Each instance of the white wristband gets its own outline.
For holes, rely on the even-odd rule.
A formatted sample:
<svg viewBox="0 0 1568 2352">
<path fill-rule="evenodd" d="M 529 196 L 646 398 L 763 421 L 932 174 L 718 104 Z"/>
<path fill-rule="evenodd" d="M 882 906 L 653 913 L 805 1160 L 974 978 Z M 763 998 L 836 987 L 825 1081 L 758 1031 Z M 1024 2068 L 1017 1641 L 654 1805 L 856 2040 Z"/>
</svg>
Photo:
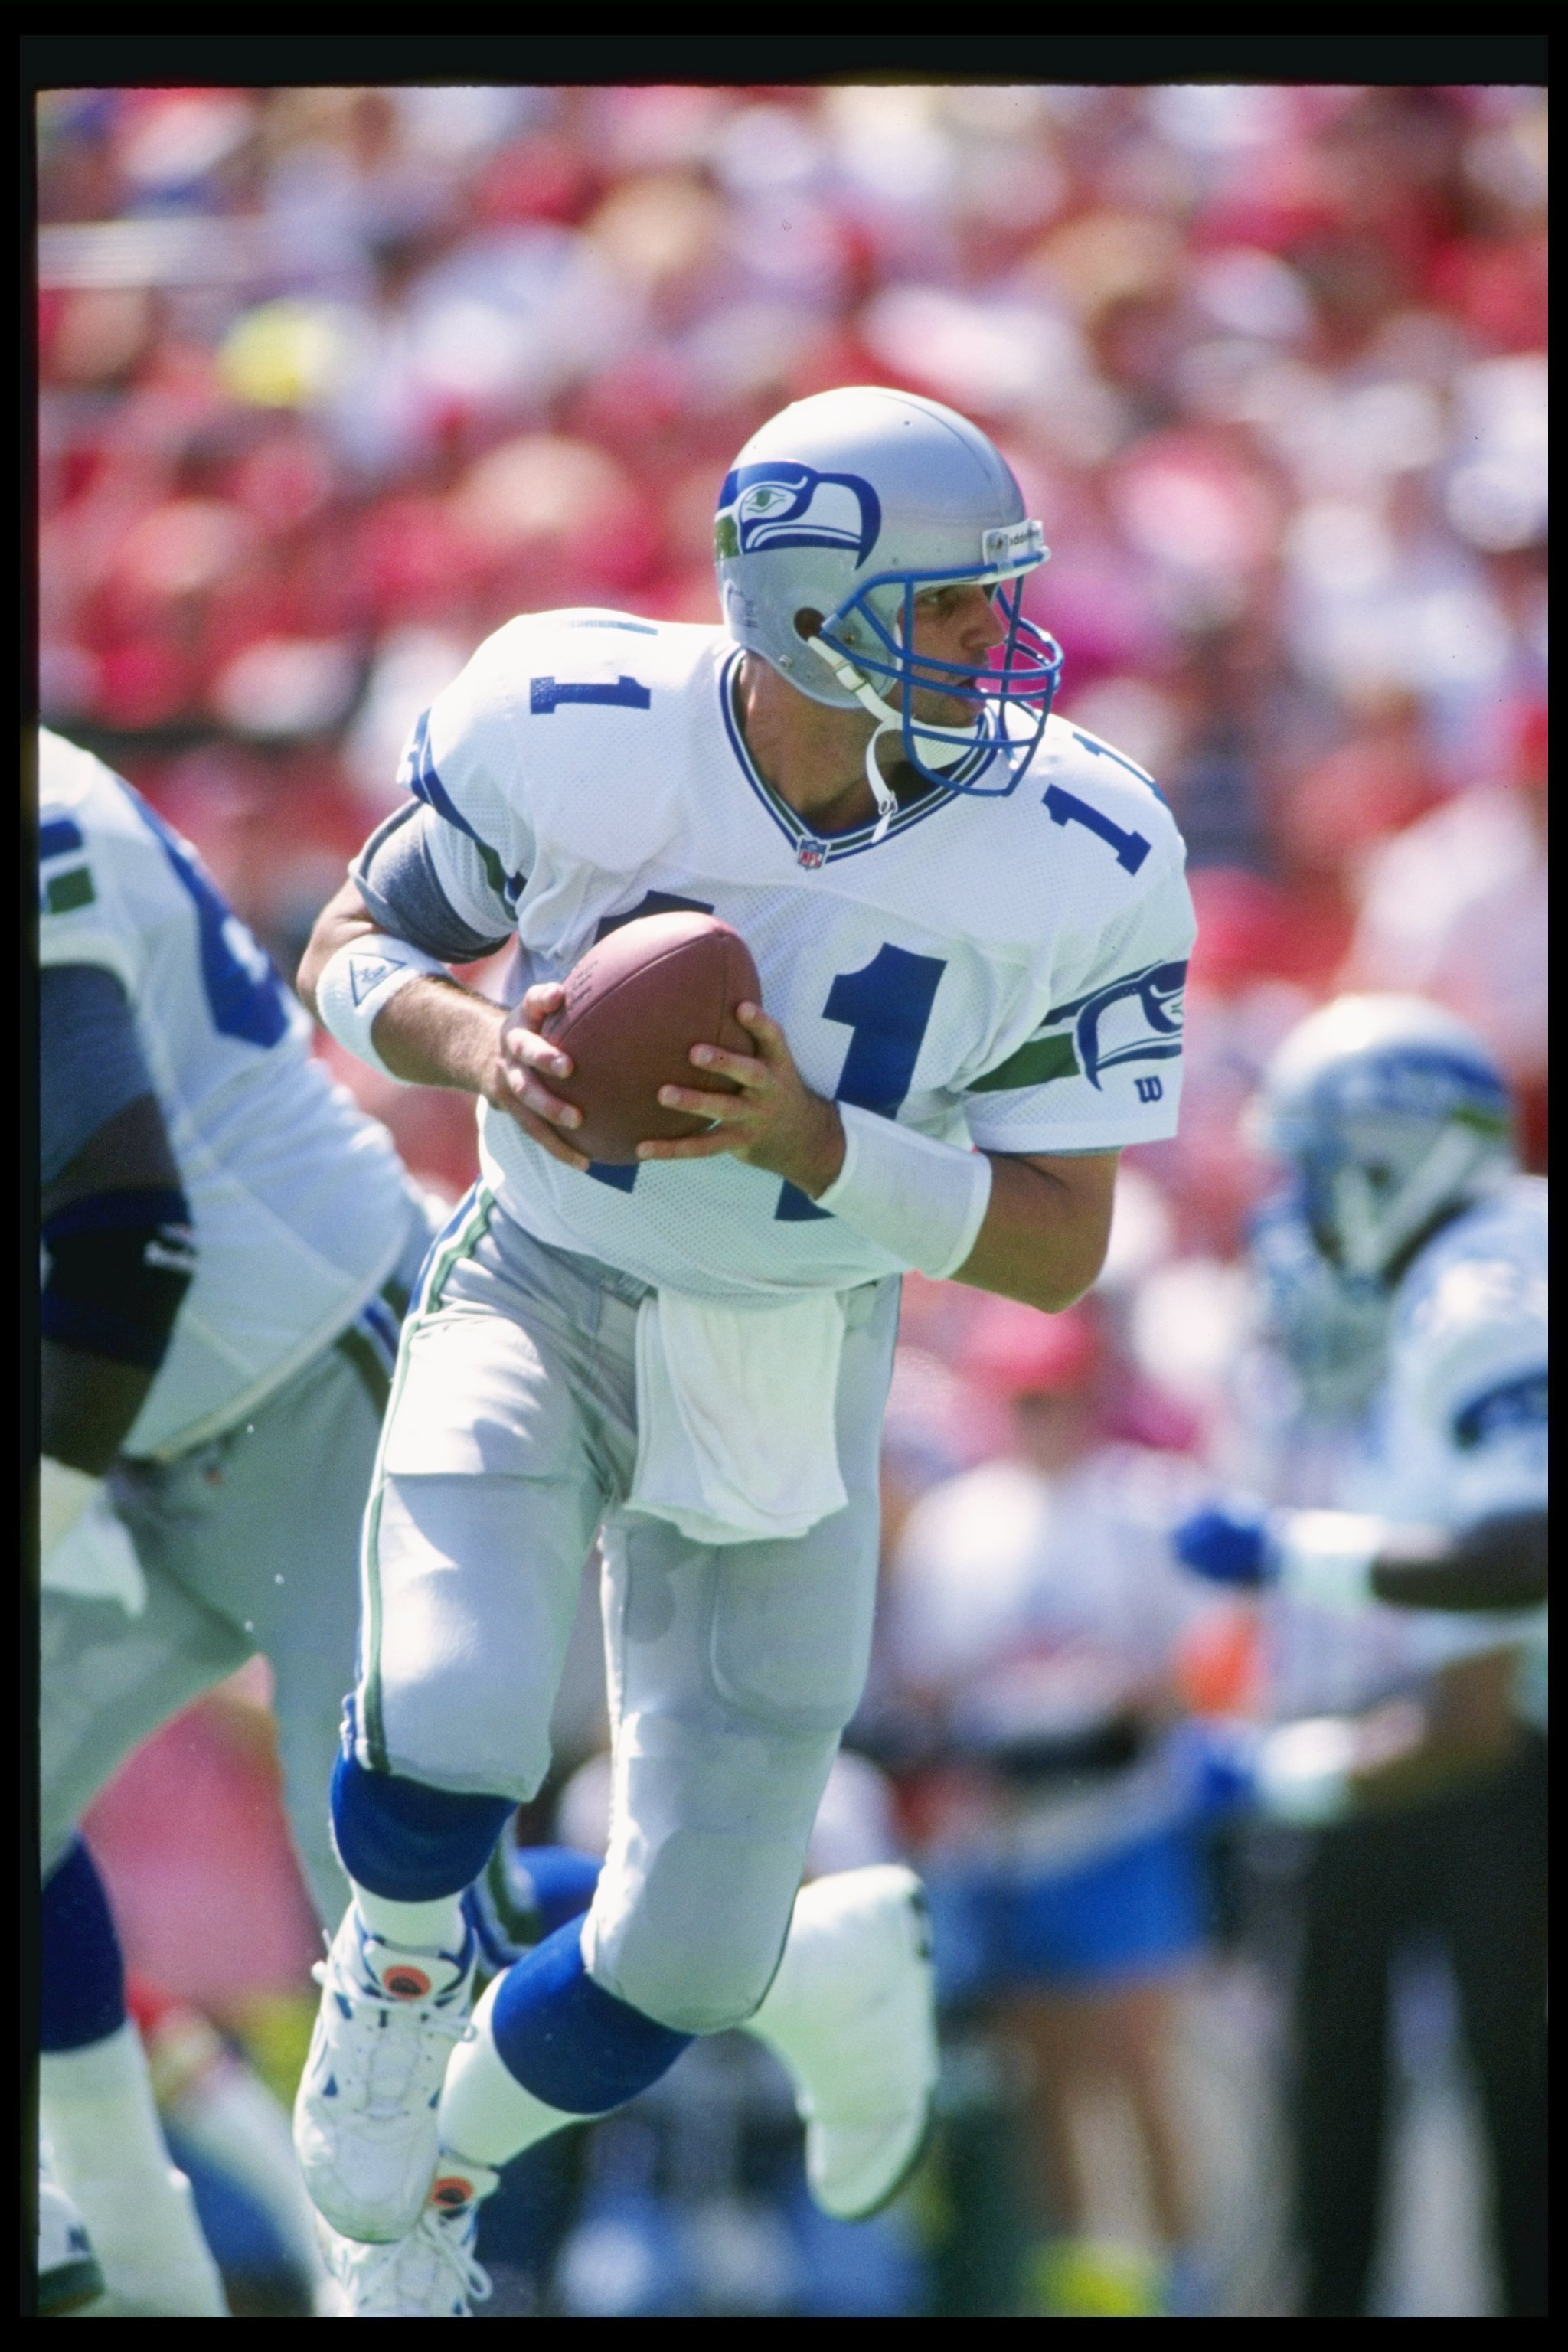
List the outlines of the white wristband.
<svg viewBox="0 0 1568 2352">
<path fill-rule="evenodd" d="M 1342 1819 L 1352 1810 L 1353 1799 L 1350 1775 L 1355 1758 L 1354 1727 L 1341 1717 L 1319 1717 L 1286 1725 L 1264 1737 L 1257 1761 L 1255 1784 L 1260 1807 L 1272 1819 L 1301 1827 L 1321 1827 Z"/>
<path fill-rule="evenodd" d="M 335 951 L 322 971 L 316 988 L 317 1017 L 339 1044 L 374 1070 L 399 1084 L 407 1084 L 382 1060 L 372 1043 L 372 1027 L 380 1012 L 405 985 L 424 973 L 449 979 L 447 966 L 412 945 L 385 934 L 359 934 Z"/>
<path fill-rule="evenodd" d="M 1384 1521 L 1375 1517 L 1334 1510 L 1283 1510 L 1271 1515 L 1270 1532 L 1279 1591 L 1291 1600 L 1324 1609 L 1352 1612 L 1372 1603 L 1371 1570 L 1380 1552 L 1385 1530 Z"/>
<path fill-rule="evenodd" d="M 989 1204 L 993 1171 L 988 1155 L 931 1139 L 879 1115 L 842 1102 L 838 1107 L 846 1139 L 846 1155 L 840 1173 L 816 1202 L 853 1230 L 908 1265 L 937 1279 L 952 1275 L 970 1255 Z"/>
</svg>

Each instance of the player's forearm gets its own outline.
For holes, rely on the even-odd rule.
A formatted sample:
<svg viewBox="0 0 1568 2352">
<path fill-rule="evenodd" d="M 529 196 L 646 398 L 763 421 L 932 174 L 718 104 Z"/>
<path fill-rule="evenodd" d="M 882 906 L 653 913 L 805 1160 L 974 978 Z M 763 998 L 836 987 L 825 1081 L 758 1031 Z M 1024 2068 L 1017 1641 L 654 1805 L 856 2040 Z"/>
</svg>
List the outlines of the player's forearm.
<svg viewBox="0 0 1568 2352">
<path fill-rule="evenodd" d="M 1456 1663 L 1442 1673 L 1422 1700 L 1394 1700 L 1353 1720 L 1349 1793 L 1357 1812 L 1393 1810 L 1444 1793 L 1504 1764 L 1519 1747 L 1520 1732 L 1510 1702 L 1514 1668 L 1513 1654 L 1501 1650 Z"/>
<path fill-rule="evenodd" d="M 168 1346 L 196 1262 L 180 1172 L 157 1098 L 141 1095 L 104 1121 L 42 1192 L 41 1227 L 48 1262 L 41 1303 L 40 1443 L 42 1454 L 96 1478 L 107 1472 L 130 1433 Z"/>
<path fill-rule="evenodd" d="M 491 1095 L 495 1087 L 504 1009 L 453 982 L 422 975 L 398 992 L 377 1016 L 371 1030 L 375 1050 L 394 1076 L 408 1083 Z"/>
<path fill-rule="evenodd" d="M 347 881 L 318 915 L 296 975 L 296 990 L 309 1011 L 320 1019 L 317 991 L 322 974 L 334 955 L 355 939 L 374 933 L 376 925 L 353 881 Z"/>
<path fill-rule="evenodd" d="M 1058 1160 L 1047 1167 L 1038 1160 L 992 1153 L 993 1185 L 985 1216 L 972 1252 L 953 1278 L 1054 1313 L 1068 1307 L 1090 1287 L 1104 1265 L 1117 1154 Z"/>
<path fill-rule="evenodd" d="M 1506 1611 L 1536 1606 L 1546 1600 L 1548 1588 L 1547 1521 L 1543 1511 L 1493 1516 L 1454 1536 L 1436 1531 L 1391 1528 L 1369 1572 L 1370 1591 L 1375 1599 L 1396 1606 L 1471 1612 Z"/>
<path fill-rule="evenodd" d="M 374 1017 L 370 1033 L 375 1052 L 394 1076 L 408 1083 L 488 1094 L 493 1089 L 503 1012 L 495 1004 L 441 975 L 421 974 L 398 990 Z M 377 925 L 353 881 L 348 881 L 319 916 L 299 969 L 297 985 L 302 1000 L 318 1018 L 322 1017 L 317 992 L 327 967 L 342 949 L 377 933 Z"/>
</svg>

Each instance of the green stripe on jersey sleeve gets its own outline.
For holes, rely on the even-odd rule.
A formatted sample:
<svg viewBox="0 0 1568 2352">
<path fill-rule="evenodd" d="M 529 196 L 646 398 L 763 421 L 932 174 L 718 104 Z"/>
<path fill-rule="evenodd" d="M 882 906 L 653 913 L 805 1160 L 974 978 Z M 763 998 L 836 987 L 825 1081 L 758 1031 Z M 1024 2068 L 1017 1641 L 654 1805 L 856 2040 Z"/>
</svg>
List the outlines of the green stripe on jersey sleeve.
<svg viewBox="0 0 1568 2352">
<path fill-rule="evenodd" d="M 1065 1034 L 1030 1039 L 996 1069 L 984 1075 L 966 1090 L 971 1094 L 1026 1088 L 1079 1074 L 1079 1065 L 1070 1035 Z"/>
<path fill-rule="evenodd" d="M 86 866 L 79 866 L 51 877 L 46 885 L 45 900 L 47 912 L 53 915 L 68 913 L 95 902 L 96 893 L 90 869 Z"/>
</svg>

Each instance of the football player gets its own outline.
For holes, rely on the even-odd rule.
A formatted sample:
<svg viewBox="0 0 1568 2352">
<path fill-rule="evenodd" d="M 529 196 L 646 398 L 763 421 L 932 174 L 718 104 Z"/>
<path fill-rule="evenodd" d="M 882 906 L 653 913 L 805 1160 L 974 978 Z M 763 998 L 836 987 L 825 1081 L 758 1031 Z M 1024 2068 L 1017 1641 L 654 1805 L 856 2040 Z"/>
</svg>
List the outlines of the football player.
<svg viewBox="0 0 1568 2352">
<path fill-rule="evenodd" d="M 331 1920 L 343 1900 L 320 1793 L 337 1741 L 342 1644 L 353 1638 L 358 1523 L 372 1467 L 401 1307 L 430 1236 L 430 1220 L 385 1136 L 310 1059 L 309 1020 L 183 841 L 98 760 L 45 730 L 39 747 L 42 1300 L 42 2001 L 41 2117 L 61 2187 L 80 2209 L 120 2311 L 221 2316 L 219 2282 L 163 2145 L 105 1894 L 75 1823 L 125 1756 L 168 1717 L 260 1649 L 274 1660 L 280 1754 L 296 1842 L 318 1906 Z"/>
<path fill-rule="evenodd" d="M 1256 1251 L 1318 1433 L 1317 1509 L 1212 1505 L 1177 1532 L 1178 1554 L 1216 1582 L 1263 1590 L 1272 1715 L 1250 1764 L 1255 1796 L 1266 1811 L 1309 1832 L 1295 2021 L 1299 2082 L 1294 2117 L 1305 2316 L 1363 2311 L 1376 2239 L 1391 1973 L 1403 1945 L 1437 1936 L 1452 1968 L 1488 2144 L 1506 2316 L 1544 2312 L 1545 1609 L 1546 1546 L 1546 1184 L 1516 1171 L 1505 1081 L 1482 1041 L 1447 1013 L 1412 998 L 1342 997 L 1292 1032 L 1268 1074 L 1261 1103 L 1263 1133 L 1291 1168 L 1296 1199 L 1267 1218 Z"/>
<path fill-rule="evenodd" d="M 1259 1139 L 1290 1166 L 1298 1192 L 1294 1220 L 1310 1242 L 1320 1287 L 1339 1295 L 1316 1310 L 1323 1328 L 1359 1334 L 1373 1362 L 1360 1460 L 1347 1484 L 1366 1507 L 1298 1515 L 1218 1507 L 1197 1515 L 1177 1536 L 1185 1563 L 1219 1582 L 1278 1586 L 1304 1601 L 1351 1608 L 1372 1601 L 1445 1611 L 1513 1612 L 1546 1600 L 1546 1181 L 1518 1173 L 1507 1084 L 1483 1041 L 1455 1017 L 1420 999 L 1369 995 L 1342 997 L 1297 1027 L 1275 1056 L 1258 1106 Z M 1308 1289 L 1297 1285 L 1301 1313 L 1312 1313 Z"/>
<path fill-rule="evenodd" d="M 479 1097 L 481 1175 L 429 1260 L 405 1334 L 365 1526 L 360 1664 L 331 1795 L 336 1846 L 355 1888 L 326 1967 L 318 2030 L 296 2107 L 297 2146 L 348 2282 L 412 2316 L 463 2309 L 477 2200 L 511 2156 L 577 2118 L 611 2110 L 660 2075 L 690 2038 L 758 2016 L 784 1950 L 816 1803 L 865 1675 L 877 1580 L 877 1447 L 905 1268 L 1063 1309 L 1101 1265 L 1120 1150 L 1174 1131 L 1191 910 L 1175 824 L 1142 770 L 1050 711 L 1061 654 L 1022 614 L 1023 589 L 1048 552 L 1008 467 L 981 431 L 931 401 L 858 387 L 797 403 L 755 434 L 721 488 L 715 541 L 724 625 L 670 625 L 599 609 L 522 615 L 492 636 L 415 728 L 403 771 L 410 798 L 377 830 L 315 927 L 300 989 L 344 1045 L 398 1081 L 462 1087 Z M 576 959 L 617 923 L 680 907 L 715 911 L 748 941 L 766 1003 L 739 1007 L 753 1052 L 693 1048 L 691 1082 L 659 1097 L 710 1122 L 689 1140 L 645 1143 L 636 1166 L 593 1166 L 552 1085 L 571 1066 L 542 1032 Z M 469 2027 L 473 1954 L 458 1906 L 512 1808 L 539 1786 L 582 1557 L 601 1528 L 616 1771 L 612 1844 L 590 1908 L 495 1980 Z M 824 2018 L 811 2168 L 849 2212 L 889 2195 L 919 2147 L 930 2090 L 926 2036 L 910 2034 L 902 2078 L 868 2037 L 863 2074 L 827 2025 L 834 1985 L 922 1962 L 911 1888 L 845 1924 L 834 1963 L 814 1958 L 801 2015 Z M 517 1001 L 504 1013 L 461 989 L 447 969 L 516 939 Z"/>
</svg>

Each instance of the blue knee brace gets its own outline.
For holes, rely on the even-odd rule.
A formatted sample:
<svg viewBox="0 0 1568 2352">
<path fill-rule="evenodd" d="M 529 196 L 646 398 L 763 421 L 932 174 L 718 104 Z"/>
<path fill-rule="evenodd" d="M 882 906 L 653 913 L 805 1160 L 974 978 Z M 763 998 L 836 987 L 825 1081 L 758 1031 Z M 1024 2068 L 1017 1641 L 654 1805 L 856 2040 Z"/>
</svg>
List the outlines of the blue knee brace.
<svg viewBox="0 0 1568 2352">
<path fill-rule="evenodd" d="M 79 1836 L 42 1888 L 40 1903 L 40 2046 L 44 2052 L 67 2052 L 88 2046 L 117 2032 L 126 2018 L 123 1962 L 108 1898 L 88 1849 Z"/>
<path fill-rule="evenodd" d="M 589 2115 L 605 2113 L 637 2095 L 665 2073 L 693 2037 L 663 2026 L 598 1986 L 586 1973 L 581 1952 L 581 1929 L 574 1919 L 557 1930 L 506 1972 L 496 1994 L 490 2023 L 495 2046 L 510 2074 L 535 2096 L 564 2113 Z"/>
<path fill-rule="evenodd" d="M 332 1832 L 339 1857 L 351 1878 L 369 1892 L 395 1901 L 420 1902 L 461 1893 L 483 1870 L 500 1831 L 516 1807 L 512 1798 L 446 1792 L 410 1780 L 366 1770 L 346 1748 L 334 1765 L 331 1792 Z"/>
</svg>

